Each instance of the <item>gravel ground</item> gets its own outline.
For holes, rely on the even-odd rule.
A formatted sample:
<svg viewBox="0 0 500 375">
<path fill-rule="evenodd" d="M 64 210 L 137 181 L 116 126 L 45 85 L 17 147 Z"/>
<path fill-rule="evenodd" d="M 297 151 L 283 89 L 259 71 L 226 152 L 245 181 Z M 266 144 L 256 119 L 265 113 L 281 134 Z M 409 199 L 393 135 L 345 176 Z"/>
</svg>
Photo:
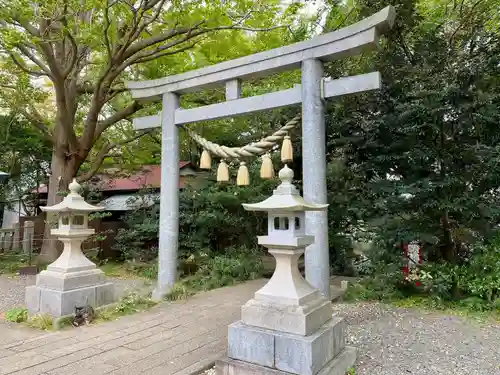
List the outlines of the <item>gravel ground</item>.
<svg viewBox="0 0 500 375">
<path fill-rule="evenodd" d="M 364 303 L 356 305 L 344 304 L 335 304 L 334 309 L 340 316 L 345 316 L 348 324 L 347 340 L 349 344 L 359 349 L 358 362 L 356 368 L 356 375 L 389 375 L 404 374 L 433 375 L 500 375 L 500 352 L 498 348 L 500 341 L 500 325 L 492 322 L 481 324 L 477 322 L 458 317 L 412 309 L 403 309 L 377 304 Z"/>
<path fill-rule="evenodd" d="M 348 324 L 347 343 L 358 348 L 358 360 L 355 367 L 357 375 L 400 375 L 404 374 L 427 375 L 500 375 L 500 325 L 493 323 L 480 323 L 458 317 L 410 309 L 403 309 L 377 304 L 362 303 L 358 304 L 334 304 L 334 312 L 346 318 Z M 202 374 L 206 375 L 216 375 L 212 368 Z"/>
<path fill-rule="evenodd" d="M 35 276 L 12 276 L 0 275 L 0 314 L 3 313 L 11 308 L 19 306 L 24 306 L 24 302 L 25 288 L 26 286 L 35 284 Z M 143 280 L 141 279 L 119 279 L 107 278 L 115 283 L 115 287 L 118 295 L 122 295 L 128 291 L 136 291 L 142 293 L 148 293 L 151 289 L 151 285 Z"/>
</svg>

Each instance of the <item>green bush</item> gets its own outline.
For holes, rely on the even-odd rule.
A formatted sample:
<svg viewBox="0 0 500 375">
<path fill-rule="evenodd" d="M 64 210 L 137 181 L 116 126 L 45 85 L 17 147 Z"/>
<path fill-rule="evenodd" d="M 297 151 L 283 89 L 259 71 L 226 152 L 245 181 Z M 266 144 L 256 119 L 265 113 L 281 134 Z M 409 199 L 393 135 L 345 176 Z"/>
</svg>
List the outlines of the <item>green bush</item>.
<svg viewBox="0 0 500 375">
<path fill-rule="evenodd" d="M 430 298 L 433 306 L 460 307 L 475 311 L 489 311 L 494 310 L 500 312 L 500 238 L 496 238 L 491 243 L 477 246 L 471 249 L 470 257 L 459 264 L 452 264 L 444 262 L 425 262 L 420 268 L 418 274 L 418 280 L 409 281 L 405 280 L 400 269 L 402 262 L 385 262 L 376 257 L 372 260 L 372 271 L 370 275 L 348 289 L 346 298 L 352 300 L 368 299 L 385 301 L 409 297 L 419 297 Z M 414 281 L 420 281 L 419 286 Z"/>
<path fill-rule="evenodd" d="M 156 302 L 147 297 L 137 293 L 133 292 L 121 297 L 118 302 L 114 305 L 101 309 L 96 312 L 97 321 L 108 321 L 113 320 L 125 315 L 128 315 L 147 310 L 156 305 Z"/>
<path fill-rule="evenodd" d="M 27 260 L 28 260 L 26 255 L 22 253 L 9 253 L 7 254 L 0 254 L 0 274 L 12 274 L 18 272 L 19 268 L 27 264 Z"/>
<path fill-rule="evenodd" d="M 185 298 L 199 291 L 204 291 L 231 285 L 236 283 L 258 278 L 262 276 L 264 270 L 261 258 L 257 250 L 254 250 L 243 247 L 237 248 L 229 248 L 222 254 L 204 254 L 199 267 L 196 272 L 183 278 L 172 288 L 167 296 L 167 300 L 176 300 Z"/>
<path fill-rule="evenodd" d="M 251 186 L 245 187 L 239 187 L 234 185 L 209 182 L 206 186 L 195 189 L 188 186 L 180 192 L 180 221 L 179 232 L 180 254 L 181 259 L 186 259 L 203 249 L 208 250 L 212 253 L 222 253 L 229 246 L 244 246 L 252 248 L 256 246 L 257 235 L 263 234 L 267 229 L 264 214 L 246 212 L 242 207 L 242 203 L 254 202 L 262 200 L 268 197 L 276 185 L 276 181 L 261 180 L 255 177 Z M 121 252 L 123 260 L 128 260 L 138 262 L 149 262 L 157 257 L 158 247 L 159 208 L 157 204 L 150 207 L 144 207 L 126 214 L 123 218 L 127 228 L 118 230 L 115 247 Z"/>
<path fill-rule="evenodd" d="M 500 244 L 499 240 L 495 240 L 492 244 L 479 246 L 473 249 L 471 257 L 465 263 L 458 265 L 451 265 L 446 263 L 425 265 L 424 270 L 430 275 L 424 282 L 424 287 L 430 294 L 435 295 L 446 300 L 456 300 L 481 301 L 486 304 L 492 304 L 500 298 Z"/>
<path fill-rule="evenodd" d="M 5 319 L 8 321 L 16 323 L 21 323 L 27 321 L 28 317 L 28 310 L 25 308 L 20 307 L 16 307 L 9 310 L 5 313 Z"/>
<path fill-rule="evenodd" d="M 137 293 L 130 293 L 130 294 L 123 296 L 114 307 L 113 310 L 116 314 L 127 315 L 142 311 L 155 305 L 156 303 L 150 299 Z"/>
<path fill-rule="evenodd" d="M 54 320 L 50 315 L 46 314 L 39 314 L 31 316 L 26 320 L 26 325 L 32 328 L 34 328 L 42 330 L 51 330 L 55 327 L 53 326 Z"/>
</svg>

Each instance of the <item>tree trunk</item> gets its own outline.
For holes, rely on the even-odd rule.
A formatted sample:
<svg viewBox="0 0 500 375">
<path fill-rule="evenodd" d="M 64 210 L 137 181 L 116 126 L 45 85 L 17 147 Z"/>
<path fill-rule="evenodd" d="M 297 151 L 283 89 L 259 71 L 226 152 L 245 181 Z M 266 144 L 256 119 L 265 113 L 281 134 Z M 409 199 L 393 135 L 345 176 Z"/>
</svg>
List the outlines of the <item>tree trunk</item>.
<svg viewBox="0 0 500 375">
<path fill-rule="evenodd" d="M 455 245 L 451 231 L 451 227 L 449 219 L 448 212 L 446 211 L 441 219 L 443 232 L 444 235 L 443 258 L 447 261 L 454 264 L 457 261 L 456 256 L 456 249 Z"/>
<path fill-rule="evenodd" d="M 62 201 L 63 197 L 58 192 L 66 190 L 73 177 L 75 176 L 79 166 L 76 157 L 71 158 L 67 158 L 64 151 L 54 147 L 52 155 L 51 166 L 51 174 L 49 180 L 48 189 L 47 206 L 53 205 Z M 57 246 L 57 242 L 56 238 L 50 235 L 50 229 L 54 227 L 52 223 L 57 222 L 57 215 L 45 213 L 45 219 L 44 234 L 42 247 L 39 258 L 39 263 L 46 263 L 55 261 L 61 253 Z"/>
</svg>

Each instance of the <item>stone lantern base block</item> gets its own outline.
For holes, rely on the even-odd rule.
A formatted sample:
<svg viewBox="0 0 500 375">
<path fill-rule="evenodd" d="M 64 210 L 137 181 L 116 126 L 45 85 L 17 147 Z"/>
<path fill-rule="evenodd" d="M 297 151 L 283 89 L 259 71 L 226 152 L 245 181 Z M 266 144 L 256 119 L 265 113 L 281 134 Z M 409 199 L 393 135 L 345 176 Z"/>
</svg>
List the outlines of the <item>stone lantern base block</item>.
<svg viewBox="0 0 500 375">
<path fill-rule="evenodd" d="M 93 286 L 106 283 L 106 277 L 102 270 L 95 268 L 93 269 L 74 272 L 67 272 L 65 273 L 48 270 L 40 272 L 37 276 L 36 285 L 41 288 L 51 289 L 61 291 L 70 291 L 70 290 L 83 288 L 87 286 Z"/>
<path fill-rule="evenodd" d="M 248 325 L 272 330 L 300 335 L 308 335 L 313 333 L 331 319 L 332 307 L 331 302 L 321 297 L 300 306 L 289 305 L 277 303 L 271 303 L 267 301 L 260 301 L 255 299 L 249 300 L 246 304 L 242 306 L 242 321 Z"/>
<path fill-rule="evenodd" d="M 232 372 L 219 371 L 219 375 L 242 375 L 253 374 L 253 372 L 247 372 L 248 366 L 242 365 L 246 363 L 257 365 L 260 370 L 254 374 L 274 374 L 325 375 L 336 374 L 336 368 L 346 360 L 334 361 L 346 350 L 344 333 L 345 325 L 343 318 L 333 317 L 312 335 L 304 336 L 270 330 L 246 325 L 241 321 L 231 324 L 228 331 L 228 358 L 238 361 L 231 364 Z M 349 366 L 343 368 L 344 373 L 354 363 L 355 357 L 349 348 L 347 357 L 352 360 Z M 278 372 L 264 372 L 270 370 Z"/>
<path fill-rule="evenodd" d="M 288 372 L 250 363 L 229 358 L 222 358 L 216 362 L 216 375 L 292 375 L 293 373 Z M 356 361 L 357 351 L 355 348 L 346 346 L 338 355 L 323 367 L 317 375 L 345 375 L 349 369 L 353 367 Z"/>
<path fill-rule="evenodd" d="M 26 288 L 26 305 L 30 314 L 46 313 L 54 317 L 59 317 L 73 314 L 76 306 L 82 306 L 89 305 L 95 307 L 106 305 L 114 302 L 114 285 L 111 283 L 102 283 L 102 284 L 83 287 L 65 291 L 51 289 L 37 285 Z"/>
</svg>

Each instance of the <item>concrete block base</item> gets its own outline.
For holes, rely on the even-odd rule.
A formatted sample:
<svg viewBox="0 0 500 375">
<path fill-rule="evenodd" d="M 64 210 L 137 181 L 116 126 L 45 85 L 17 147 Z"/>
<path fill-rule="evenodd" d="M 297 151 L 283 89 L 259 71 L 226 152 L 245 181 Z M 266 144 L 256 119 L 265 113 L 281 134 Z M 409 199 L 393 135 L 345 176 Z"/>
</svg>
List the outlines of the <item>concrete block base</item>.
<svg viewBox="0 0 500 375">
<path fill-rule="evenodd" d="M 40 272 L 37 276 L 36 285 L 41 288 L 51 289 L 61 291 L 67 291 L 88 286 L 98 285 L 106 283 L 106 278 L 104 274 L 101 270 L 94 268 L 95 269 L 72 272 L 58 272 L 47 270 Z"/>
<path fill-rule="evenodd" d="M 307 375 L 316 375 L 321 373 L 322 369 L 343 351 L 345 347 L 345 340 L 344 336 L 345 326 L 344 319 L 337 317 L 333 317 L 313 334 L 305 336 L 287 333 L 246 325 L 241 321 L 231 324 L 228 331 L 228 357 L 235 360 L 242 361 L 292 374 Z"/>
<path fill-rule="evenodd" d="M 293 375 L 294 373 L 284 371 L 233 359 L 226 357 L 216 361 L 216 375 Z M 347 371 L 354 366 L 356 359 L 357 352 L 355 348 L 346 346 L 341 352 L 321 369 L 316 375 L 345 375 Z"/>
<path fill-rule="evenodd" d="M 52 289 L 37 285 L 26 287 L 26 305 L 30 314 L 45 313 L 57 318 L 67 315 L 73 314 L 76 306 L 82 306 L 89 305 L 95 307 L 109 304 L 114 302 L 114 285 L 111 283 L 103 283 L 101 284 L 88 286 L 64 291 Z"/>
<path fill-rule="evenodd" d="M 274 303 L 252 299 L 242 306 L 241 320 L 246 324 L 250 326 L 254 326 L 277 331 L 301 335 L 308 335 L 316 331 L 324 324 L 331 319 L 332 305 L 330 301 L 320 296 L 318 291 L 316 298 L 302 305 L 297 306 L 284 304 Z"/>
</svg>

